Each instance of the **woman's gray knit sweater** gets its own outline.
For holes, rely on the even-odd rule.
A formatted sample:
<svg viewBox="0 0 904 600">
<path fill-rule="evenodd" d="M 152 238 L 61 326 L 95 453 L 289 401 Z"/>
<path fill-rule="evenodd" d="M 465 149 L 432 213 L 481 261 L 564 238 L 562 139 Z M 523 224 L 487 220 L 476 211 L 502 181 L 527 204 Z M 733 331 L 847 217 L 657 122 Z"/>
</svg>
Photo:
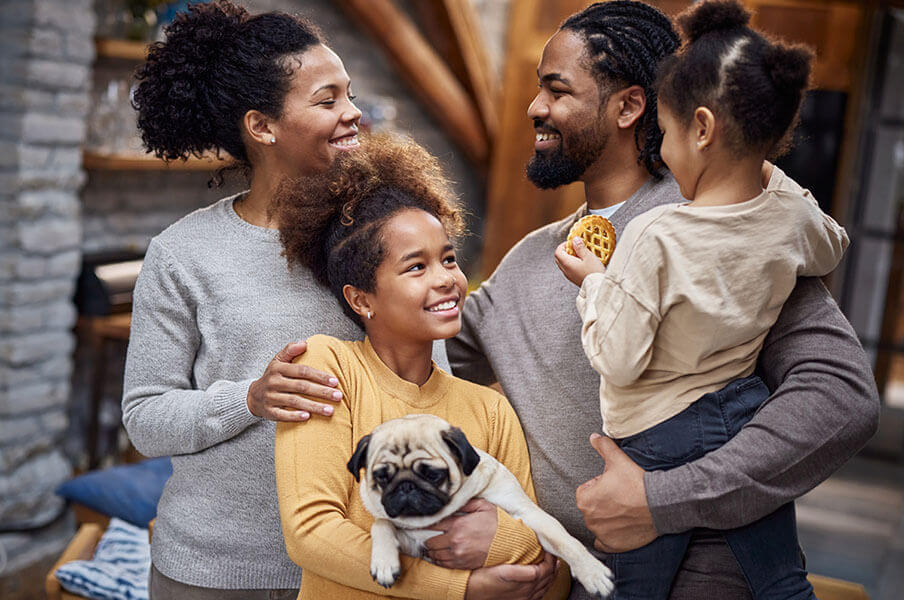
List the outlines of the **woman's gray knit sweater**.
<svg viewBox="0 0 904 600">
<path fill-rule="evenodd" d="M 234 195 L 188 215 L 151 240 L 136 287 L 124 385 L 123 420 L 133 445 L 145 456 L 172 456 L 173 471 L 159 504 L 152 546 L 152 560 L 157 569 L 170 578 L 196 586 L 226 589 L 274 589 L 299 587 L 302 573 L 285 552 L 277 504 L 273 459 L 274 423 L 250 415 L 246 401 L 249 385 L 262 374 L 268 362 L 288 343 L 321 333 L 344 339 L 362 339 L 362 332 L 344 314 L 334 295 L 316 283 L 307 269 L 287 267 L 277 231 L 254 226 L 238 218 L 233 208 Z M 438 362 L 447 369 L 444 352 Z"/>
</svg>

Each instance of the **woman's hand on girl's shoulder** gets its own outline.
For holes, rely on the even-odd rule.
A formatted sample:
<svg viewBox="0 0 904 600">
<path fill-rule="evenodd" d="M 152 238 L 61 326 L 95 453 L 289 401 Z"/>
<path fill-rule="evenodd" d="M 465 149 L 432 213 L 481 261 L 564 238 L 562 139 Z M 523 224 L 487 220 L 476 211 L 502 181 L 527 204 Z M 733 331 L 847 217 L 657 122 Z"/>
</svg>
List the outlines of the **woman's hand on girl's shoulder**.
<svg viewBox="0 0 904 600">
<path fill-rule="evenodd" d="M 473 570 L 469 578 L 464 600 L 540 600 L 554 583 L 556 573 L 559 567 L 556 557 L 546 552 L 541 563 L 529 565 L 501 565 Z"/>
<path fill-rule="evenodd" d="M 291 362 L 307 350 L 307 341 L 289 343 L 271 360 L 262 376 L 250 385 L 247 400 L 249 410 L 253 415 L 273 421 L 300 422 L 308 420 L 313 413 L 331 417 L 334 410 L 332 406 L 315 400 L 337 402 L 342 399 L 342 392 L 336 388 L 338 381 L 334 376 L 301 364 Z"/>
</svg>

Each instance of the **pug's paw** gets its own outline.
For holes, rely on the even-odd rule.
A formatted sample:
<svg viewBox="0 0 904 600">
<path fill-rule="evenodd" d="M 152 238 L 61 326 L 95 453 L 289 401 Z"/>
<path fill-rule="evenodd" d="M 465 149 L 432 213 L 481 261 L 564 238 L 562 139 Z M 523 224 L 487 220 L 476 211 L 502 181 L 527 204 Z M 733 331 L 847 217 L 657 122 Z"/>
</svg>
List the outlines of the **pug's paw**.
<svg viewBox="0 0 904 600">
<path fill-rule="evenodd" d="M 613 576 L 612 572 L 603 564 L 597 560 L 588 553 L 586 558 L 571 566 L 571 572 L 573 577 L 577 579 L 589 594 L 602 598 L 607 598 L 614 589 Z"/>
<path fill-rule="evenodd" d="M 385 588 L 389 588 L 397 581 L 401 574 L 401 567 L 398 552 L 391 556 L 384 556 L 380 557 L 372 556 L 370 573 L 373 579 L 380 585 Z"/>
</svg>

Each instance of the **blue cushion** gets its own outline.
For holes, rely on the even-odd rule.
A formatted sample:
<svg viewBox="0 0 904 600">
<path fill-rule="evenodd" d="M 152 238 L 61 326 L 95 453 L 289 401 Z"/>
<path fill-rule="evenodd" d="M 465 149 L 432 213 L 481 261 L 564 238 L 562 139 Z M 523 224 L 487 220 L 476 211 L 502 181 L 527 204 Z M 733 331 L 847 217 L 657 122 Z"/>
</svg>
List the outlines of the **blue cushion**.
<svg viewBox="0 0 904 600">
<path fill-rule="evenodd" d="M 147 529 L 139 528 L 114 518 L 101 538 L 91 560 L 81 560 L 65 563 L 56 570 L 55 575 L 63 588 L 77 595 L 100 600 L 148 600 L 148 580 L 151 561 Z"/>
<path fill-rule="evenodd" d="M 64 482 L 55 492 L 61 496 L 72 501 L 77 502 L 105 515 L 116 517 L 139 527 L 146 527 L 149 522 L 156 517 L 157 505 L 165 484 L 172 472 L 172 466 L 169 457 L 148 459 L 138 463 L 113 467 L 102 470 L 89 472 Z"/>
</svg>

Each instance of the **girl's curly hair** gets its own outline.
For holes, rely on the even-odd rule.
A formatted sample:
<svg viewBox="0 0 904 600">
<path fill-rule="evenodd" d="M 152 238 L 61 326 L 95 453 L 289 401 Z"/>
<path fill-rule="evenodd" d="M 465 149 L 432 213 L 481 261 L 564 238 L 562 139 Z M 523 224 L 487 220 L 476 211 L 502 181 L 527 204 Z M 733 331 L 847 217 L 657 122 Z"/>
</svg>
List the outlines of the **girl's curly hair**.
<svg viewBox="0 0 904 600">
<path fill-rule="evenodd" d="M 339 300 L 347 315 L 361 325 L 361 320 L 344 299 L 343 286 L 350 285 L 368 292 L 376 291 L 375 273 L 385 257 L 382 228 L 399 211 L 412 208 L 430 213 L 440 221 L 454 243 L 464 232 L 464 216 L 449 180 L 444 174 L 438 160 L 410 138 L 392 134 L 376 134 L 369 136 L 360 135 L 360 148 L 340 155 L 329 170 L 320 174 L 286 181 L 279 186 L 273 205 L 285 254 L 290 266 L 300 264 L 310 269 L 318 281 L 330 289 Z"/>
<path fill-rule="evenodd" d="M 244 8 L 223 0 L 190 5 L 187 12 L 181 12 L 165 30 L 165 41 L 151 44 L 146 61 L 136 71 L 137 86 L 133 98 L 133 106 L 138 112 L 138 127 L 146 149 L 167 160 L 184 159 L 210 150 L 227 152 L 243 166 L 248 167 L 248 157 L 241 135 L 241 121 L 248 110 L 255 109 L 274 118 L 280 118 L 297 63 L 286 59 L 324 42 L 320 29 L 308 21 L 282 12 L 269 12 L 251 16 Z"/>
</svg>

